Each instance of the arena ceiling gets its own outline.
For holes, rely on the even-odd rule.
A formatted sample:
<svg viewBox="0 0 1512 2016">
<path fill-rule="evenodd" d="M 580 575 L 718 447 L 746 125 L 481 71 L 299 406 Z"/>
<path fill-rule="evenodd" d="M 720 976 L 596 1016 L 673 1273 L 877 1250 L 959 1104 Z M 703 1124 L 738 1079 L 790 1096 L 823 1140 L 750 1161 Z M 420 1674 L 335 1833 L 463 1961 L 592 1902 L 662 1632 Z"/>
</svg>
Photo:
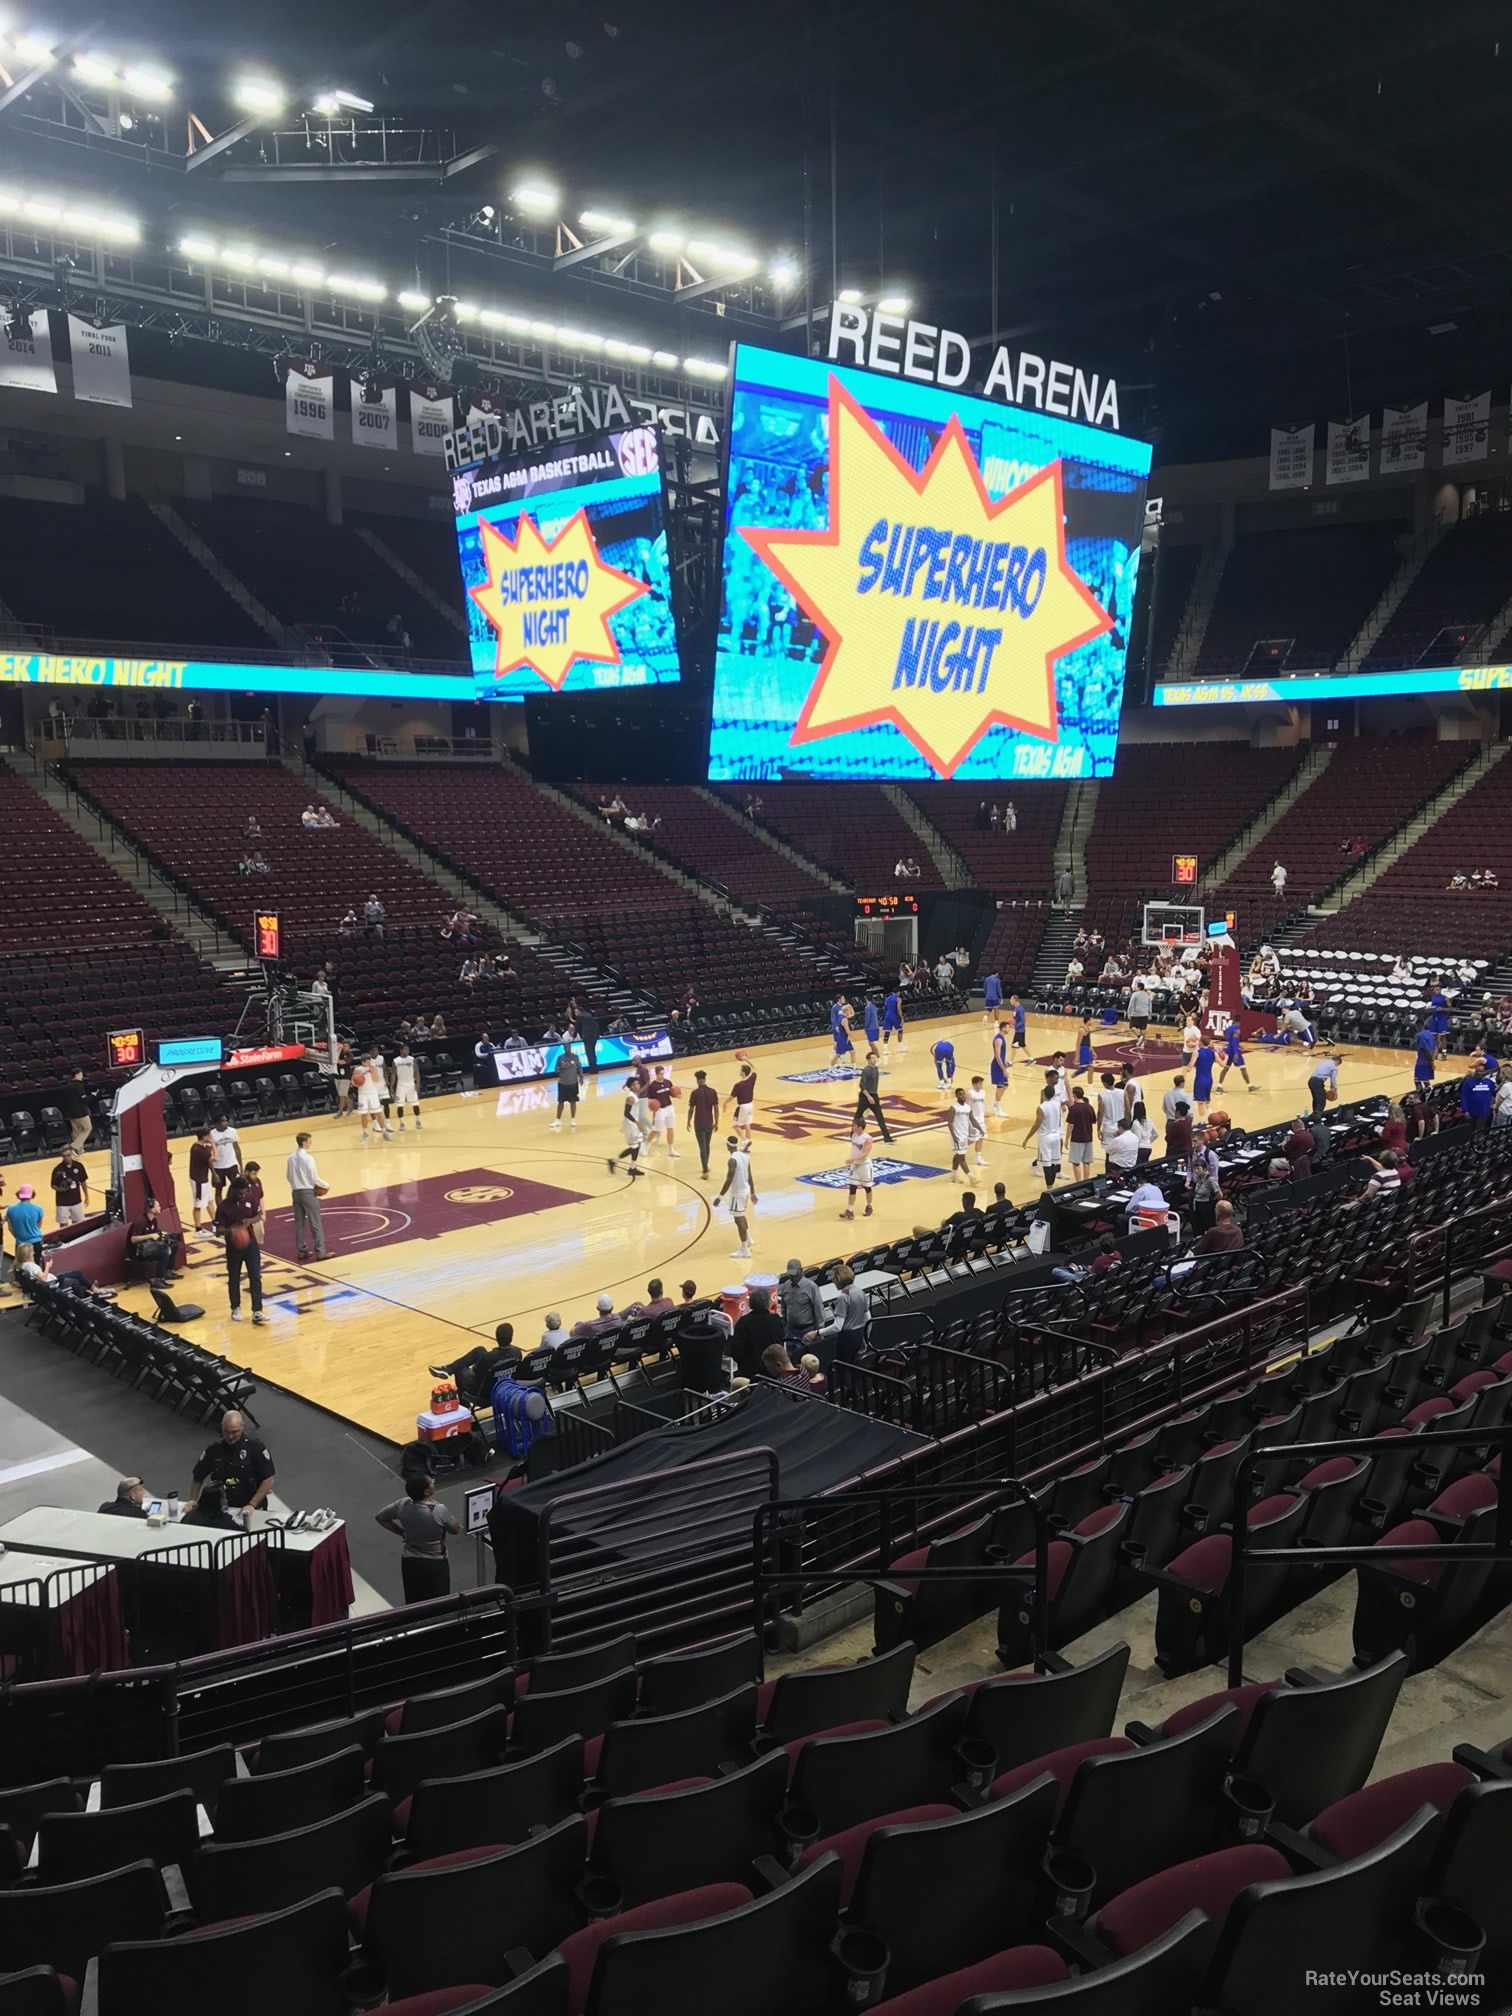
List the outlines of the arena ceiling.
<svg viewBox="0 0 1512 2016">
<path fill-rule="evenodd" d="M 696 209 L 766 248 L 810 249 L 814 301 L 847 284 L 905 292 L 927 319 L 1118 375 L 1126 425 L 1158 428 L 1164 457 L 1260 451 L 1266 424 L 1492 387 L 1506 398 L 1512 285 L 1512 16 L 1486 0 L 1243 0 L 787 0 L 621 0 L 512 1 L 270 0 L 223 37 L 197 0 L 127 0 L 121 12 L 191 82 L 251 61 L 338 78 L 385 108 L 450 127 L 478 159 L 442 188 L 237 189 L 236 202 L 270 228 L 319 213 L 338 231 L 388 251 L 494 194 L 521 165 L 544 168 L 588 202 Z"/>
</svg>

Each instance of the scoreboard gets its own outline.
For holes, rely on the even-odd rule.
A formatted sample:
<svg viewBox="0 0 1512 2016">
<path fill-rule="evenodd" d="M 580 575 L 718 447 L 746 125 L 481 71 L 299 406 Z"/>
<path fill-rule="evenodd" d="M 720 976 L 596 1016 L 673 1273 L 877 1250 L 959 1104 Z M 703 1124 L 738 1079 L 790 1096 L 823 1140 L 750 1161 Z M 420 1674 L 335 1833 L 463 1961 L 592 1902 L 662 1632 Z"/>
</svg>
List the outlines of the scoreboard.
<svg viewBox="0 0 1512 2016">
<path fill-rule="evenodd" d="M 139 1028 L 107 1032 L 107 1062 L 110 1069 L 130 1069 L 140 1067 L 146 1060 L 146 1043 L 144 1030 Z"/>
<path fill-rule="evenodd" d="M 920 913 L 918 899 L 910 895 L 887 894 L 874 896 L 857 896 L 855 900 L 857 917 L 878 918 L 916 916 Z"/>
</svg>

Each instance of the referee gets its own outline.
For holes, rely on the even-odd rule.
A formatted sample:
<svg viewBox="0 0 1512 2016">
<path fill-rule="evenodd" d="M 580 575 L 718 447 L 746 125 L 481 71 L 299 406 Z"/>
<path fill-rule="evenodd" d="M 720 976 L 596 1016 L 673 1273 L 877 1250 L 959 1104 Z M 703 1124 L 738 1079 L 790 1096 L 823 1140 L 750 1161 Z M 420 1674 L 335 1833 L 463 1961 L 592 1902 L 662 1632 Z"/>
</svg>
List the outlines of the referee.
<svg viewBox="0 0 1512 2016">
<path fill-rule="evenodd" d="M 192 1484 L 186 1500 L 186 1508 L 196 1504 L 206 1483 L 213 1482 L 220 1486 L 227 1508 L 262 1509 L 275 1481 L 274 1463 L 266 1443 L 246 1433 L 242 1413 L 231 1409 L 222 1418 L 220 1439 L 209 1444 L 194 1467 Z"/>
</svg>

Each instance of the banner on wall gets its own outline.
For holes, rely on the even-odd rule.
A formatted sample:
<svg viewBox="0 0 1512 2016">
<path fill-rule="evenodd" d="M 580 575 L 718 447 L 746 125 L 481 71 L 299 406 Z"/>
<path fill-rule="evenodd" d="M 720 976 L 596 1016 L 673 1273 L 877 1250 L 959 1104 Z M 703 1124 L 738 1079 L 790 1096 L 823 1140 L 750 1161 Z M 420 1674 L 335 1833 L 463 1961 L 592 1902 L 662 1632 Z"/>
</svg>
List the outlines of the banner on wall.
<svg viewBox="0 0 1512 2016">
<path fill-rule="evenodd" d="M 397 395 L 393 385 L 379 387 L 378 383 L 353 375 L 349 379 L 352 439 L 355 446 L 391 450 L 397 445 Z"/>
<path fill-rule="evenodd" d="M 1368 414 L 1327 423 L 1325 482 L 1329 485 L 1368 480 L 1370 471 L 1370 421 Z"/>
<path fill-rule="evenodd" d="M 501 419 L 507 408 L 507 402 L 494 396 L 470 391 L 464 395 L 466 403 L 466 424 L 471 427 L 489 418 Z"/>
<path fill-rule="evenodd" d="M 412 449 L 417 454 L 441 458 L 444 454 L 444 442 L 455 426 L 455 399 L 451 388 L 432 383 L 416 382 L 409 387 L 409 409 Z"/>
<path fill-rule="evenodd" d="M 13 323 L 0 314 L 0 387 L 55 395 L 57 390 L 48 311 L 38 308 L 23 320 L 30 334 L 21 334 L 21 320 Z"/>
<path fill-rule="evenodd" d="M 1276 490 L 1309 487 L 1311 483 L 1316 430 L 1314 424 L 1273 427 L 1270 431 L 1269 489 Z"/>
<path fill-rule="evenodd" d="M 286 428 L 291 435 L 331 441 L 333 437 L 334 380 L 332 368 L 323 362 L 291 356 L 286 379 Z"/>
<path fill-rule="evenodd" d="M 1416 471 L 1425 467 L 1428 430 L 1428 402 L 1424 400 L 1410 407 L 1396 408 L 1386 407 L 1383 411 L 1380 448 L 1380 474 Z"/>
<path fill-rule="evenodd" d="M 1442 462 L 1446 466 L 1487 459 L 1489 448 L 1491 394 L 1488 390 L 1480 394 L 1446 398 L 1444 404 Z"/>
<path fill-rule="evenodd" d="M 128 408 L 133 405 L 126 325 L 101 322 L 68 314 L 68 324 L 74 398 L 79 401 Z"/>
</svg>

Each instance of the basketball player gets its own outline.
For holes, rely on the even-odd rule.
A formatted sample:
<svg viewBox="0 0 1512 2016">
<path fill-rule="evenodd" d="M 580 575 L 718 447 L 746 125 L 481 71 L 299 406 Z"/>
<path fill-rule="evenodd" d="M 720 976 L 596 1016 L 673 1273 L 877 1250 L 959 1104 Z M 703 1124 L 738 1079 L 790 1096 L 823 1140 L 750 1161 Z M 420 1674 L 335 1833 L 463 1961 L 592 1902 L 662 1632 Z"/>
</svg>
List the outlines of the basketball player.
<svg viewBox="0 0 1512 2016">
<path fill-rule="evenodd" d="M 985 1104 L 986 1096 L 984 1081 L 981 1075 L 974 1075 L 971 1081 L 968 1101 L 970 1114 L 970 1138 L 975 1150 L 975 1163 L 978 1168 L 985 1166 L 982 1144 L 987 1137 Z"/>
<path fill-rule="evenodd" d="M 848 1069 L 847 1059 L 853 1055 L 853 1047 L 850 1033 L 850 1019 L 853 1011 L 847 999 L 843 995 L 837 996 L 830 1013 L 831 1030 L 834 1053 L 830 1068 L 832 1076 Z"/>
<path fill-rule="evenodd" d="M 880 1036 L 880 1019 L 878 1006 L 874 995 L 868 994 L 865 998 L 863 1008 L 863 1020 L 865 1037 L 869 1049 L 875 1050 L 879 1046 Z"/>
<path fill-rule="evenodd" d="M 1195 1119 L 1200 1122 L 1206 1120 L 1212 1096 L 1214 1067 L 1216 1062 L 1216 1055 L 1209 1041 L 1203 1036 L 1194 1054 L 1193 1103 Z"/>
<path fill-rule="evenodd" d="M 1064 1106 L 1059 1094 L 1057 1082 L 1052 1078 L 1047 1078 L 1035 1118 L 1025 1136 L 1022 1145 L 1028 1145 L 1032 1138 L 1036 1140 L 1036 1153 L 1030 1167 L 1038 1167 L 1046 1189 L 1052 1189 L 1059 1177 L 1062 1155 Z"/>
<path fill-rule="evenodd" d="M 1122 1131 L 1125 1113 L 1125 1095 L 1112 1071 L 1104 1071 L 1101 1075 L 1101 1087 L 1096 1096 L 1099 1135 L 1105 1158 L 1105 1171 L 1108 1165 L 1106 1159 L 1110 1143 Z"/>
<path fill-rule="evenodd" d="M 752 1206 L 758 1201 L 755 1189 L 748 1144 L 744 1146 L 734 1133 L 727 1138 L 728 1161 L 725 1181 L 714 1201 L 715 1208 L 728 1193 L 732 1219 L 741 1242 L 730 1256 L 743 1259 L 751 1257 L 749 1214 Z"/>
<path fill-rule="evenodd" d="M 967 1152 L 971 1136 L 971 1111 L 967 1091 L 963 1086 L 955 1089 L 953 1102 L 947 1110 L 947 1124 L 952 1147 L 951 1177 L 953 1181 L 963 1180 L 968 1172 Z"/>
<path fill-rule="evenodd" d="M 1001 979 L 995 971 L 986 975 L 984 981 L 984 1026 L 991 1027 L 1000 1012 L 1003 998 Z"/>
<path fill-rule="evenodd" d="M 1017 994 L 1012 994 L 1009 1003 L 1012 1013 L 1013 1034 L 1012 1047 L 1026 1049 L 1026 1009 Z"/>
<path fill-rule="evenodd" d="M 891 1037 L 896 1035 L 898 1055 L 904 1054 L 904 1022 L 898 992 L 894 989 L 887 993 L 883 1004 L 882 1025 L 882 1041 L 883 1069 L 885 1073 L 891 1069 L 886 1061 Z"/>
<path fill-rule="evenodd" d="M 1005 1020 L 999 1022 L 992 1040 L 992 1054 L 990 1068 L 990 1077 L 993 1090 L 993 1113 L 1001 1117 L 1003 1095 L 1009 1085 L 1010 1067 L 1009 1023 Z"/>
<path fill-rule="evenodd" d="M 1079 1035 L 1076 1064 L 1072 1077 L 1077 1078 L 1084 1075 L 1090 1085 L 1094 1068 L 1093 1031 L 1093 1018 L 1089 1015 L 1084 1017 Z"/>
<path fill-rule="evenodd" d="M 402 1043 L 390 1067 L 389 1080 L 393 1101 L 398 1113 L 398 1131 L 405 1131 L 404 1106 L 409 1105 L 416 1132 L 421 1130 L 419 1094 L 417 1082 L 417 1063 L 408 1043 Z"/>
<path fill-rule="evenodd" d="M 658 1065 L 648 1088 L 648 1096 L 651 1109 L 652 1127 L 651 1146 L 659 1144 L 665 1146 L 669 1159 L 680 1159 L 675 1144 L 676 1114 L 674 1100 L 677 1090 L 667 1074 L 665 1067 Z"/>
<path fill-rule="evenodd" d="M 937 1073 L 937 1083 L 941 1089 L 947 1089 L 954 1079 L 955 1069 L 955 1053 L 953 1044 L 949 1039 L 941 1037 L 932 1047 L 932 1053 Z"/>
<path fill-rule="evenodd" d="M 750 1150 L 755 1091 L 757 1082 L 756 1074 L 745 1052 L 736 1052 L 736 1059 L 740 1073 L 730 1095 L 730 1102 L 733 1108 L 732 1128 L 746 1151 Z"/>
<path fill-rule="evenodd" d="M 646 1141 L 646 1135 L 639 1122 L 638 1115 L 639 1099 L 627 1079 L 622 1112 L 622 1131 L 626 1145 L 617 1156 L 605 1158 L 610 1174 L 615 1173 L 619 1162 L 628 1160 L 630 1177 L 634 1179 L 643 1173 L 638 1166 L 639 1154 Z"/>
<path fill-rule="evenodd" d="M 353 1070 L 352 1081 L 357 1094 L 357 1110 L 360 1127 L 359 1145 L 368 1145 L 374 1123 L 374 1116 L 378 1116 L 376 1125 L 385 1140 L 392 1139 L 387 1117 L 386 1083 L 382 1058 L 370 1054 Z"/>
<path fill-rule="evenodd" d="M 644 1141 L 649 1141 L 652 1127 L 651 1106 L 649 1094 L 651 1076 L 648 1066 L 637 1063 L 625 1080 L 625 1090 L 634 1099 L 634 1116 Z"/>
<path fill-rule="evenodd" d="M 847 1207 L 840 1215 L 843 1220 L 853 1220 L 857 1188 L 865 1190 L 864 1216 L 873 1215 L 874 1170 L 871 1155 L 871 1136 L 864 1123 L 858 1119 L 853 1126 L 849 1145 L 847 1171 L 849 1189 Z"/>
<path fill-rule="evenodd" d="M 1237 1068 L 1248 1090 L 1253 1093 L 1259 1090 L 1249 1079 L 1241 1042 L 1240 1025 L 1237 1020 L 1231 1020 L 1226 1031 L 1224 1061 L 1218 1077 L 1218 1085 L 1221 1090 L 1231 1068 Z"/>
</svg>

